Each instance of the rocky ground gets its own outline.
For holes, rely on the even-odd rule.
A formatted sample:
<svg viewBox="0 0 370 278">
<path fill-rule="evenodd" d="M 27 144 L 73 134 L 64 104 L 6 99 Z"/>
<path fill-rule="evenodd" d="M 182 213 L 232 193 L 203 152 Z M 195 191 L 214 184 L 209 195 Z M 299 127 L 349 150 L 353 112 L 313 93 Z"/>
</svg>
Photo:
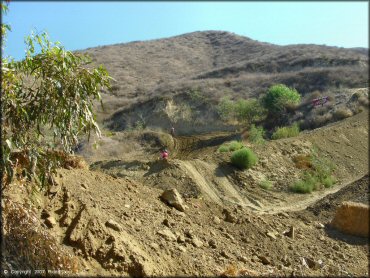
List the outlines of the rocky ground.
<svg viewBox="0 0 370 278">
<path fill-rule="evenodd" d="M 342 234 L 330 227 L 330 222 L 339 203 L 345 200 L 368 202 L 368 129 L 367 114 L 363 113 L 327 127 L 302 134 L 298 137 L 270 142 L 263 146 L 253 147 L 260 159 L 258 165 L 247 171 L 238 171 L 228 164 L 228 154 L 216 153 L 220 135 L 195 140 L 180 151 L 181 139 L 173 144 L 173 158 L 167 163 L 155 161 L 157 155 L 154 151 L 146 160 L 120 160 L 95 162 L 90 169 L 60 169 L 56 177 L 56 184 L 44 195 L 36 192 L 30 201 L 27 185 L 20 183 L 7 189 L 4 200 L 33 203 L 38 220 L 47 232 L 78 261 L 77 275 L 130 276 L 156 275 L 165 276 L 204 276 L 231 275 L 260 276 L 368 276 L 368 250 L 367 239 Z M 315 145 L 321 154 L 331 159 L 337 166 L 335 174 L 338 181 L 333 188 L 302 195 L 289 192 L 289 185 L 300 173 L 292 161 L 293 155 L 308 153 Z M 16 257 L 9 254 L 3 267 L 16 269 L 21 266 Z M 259 188 L 258 183 L 263 177 L 273 181 L 274 187 L 269 191 Z M 165 190 L 177 189 L 168 192 L 163 196 Z M 203 144 L 208 141 L 207 149 Z"/>
</svg>

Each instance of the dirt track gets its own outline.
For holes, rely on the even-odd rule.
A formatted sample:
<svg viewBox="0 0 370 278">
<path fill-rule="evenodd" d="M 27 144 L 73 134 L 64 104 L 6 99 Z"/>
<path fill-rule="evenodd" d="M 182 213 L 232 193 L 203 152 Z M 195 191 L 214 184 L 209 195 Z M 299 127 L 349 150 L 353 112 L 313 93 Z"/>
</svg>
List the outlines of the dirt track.
<svg viewBox="0 0 370 278">
<path fill-rule="evenodd" d="M 259 157 L 259 163 L 251 169 L 244 171 L 237 170 L 229 164 L 229 153 L 216 153 L 218 144 L 233 137 L 218 134 L 181 138 L 174 147 L 175 158 L 171 157 L 169 164 L 157 160 L 155 151 L 150 160 L 108 160 L 91 164 L 91 170 L 60 170 L 57 177 L 57 185 L 48 196 L 36 196 L 40 200 L 38 213 L 48 212 L 58 223 L 48 231 L 78 258 L 80 265 L 80 275 L 145 275 L 216 276 L 228 269 L 234 269 L 233 273 L 241 275 L 304 276 L 368 276 L 368 252 L 366 239 L 344 236 L 328 227 L 336 205 L 343 200 L 359 199 L 368 193 L 367 176 L 352 184 L 347 183 L 368 174 L 367 115 L 363 113 L 331 126 L 300 135 L 294 138 L 272 141 L 263 146 L 251 146 Z M 294 155 L 308 153 L 314 146 L 337 165 L 336 176 L 339 182 L 331 189 L 302 195 L 289 192 L 289 185 L 300 173 L 292 161 Z M 159 197 L 165 189 L 176 188 L 183 197 L 186 208 L 185 212 L 181 212 L 163 203 Z M 259 179 L 270 179 L 274 186 L 272 190 L 266 191 L 258 186 Z M 302 259 L 315 261 L 320 267 L 306 267 Z M 13 187 L 19 191 L 13 193 L 13 198 L 23 198 L 22 187 Z M 285 234 L 293 226 L 295 230 L 295 237 L 291 238 Z"/>
</svg>

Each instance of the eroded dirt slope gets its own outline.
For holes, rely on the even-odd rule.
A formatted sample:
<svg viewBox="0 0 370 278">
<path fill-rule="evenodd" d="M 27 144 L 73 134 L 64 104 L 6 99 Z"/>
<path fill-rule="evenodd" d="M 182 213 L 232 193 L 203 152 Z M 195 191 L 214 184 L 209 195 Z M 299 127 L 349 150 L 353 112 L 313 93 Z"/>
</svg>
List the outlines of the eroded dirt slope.
<svg viewBox="0 0 370 278">
<path fill-rule="evenodd" d="M 84 170 L 60 170 L 57 179 L 58 185 L 52 188 L 49 196 L 45 197 L 39 213 L 48 213 L 56 220 L 56 224 L 48 230 L 67 248 L 82 260 L 78 275 L 191 275 L 216 276 L 230 267 L 240 274 L 261 276 L 272 275 L 324 275 L 341 276 L 345 275 L 364 276 L 368 273 L 366 239 L 354 241 L 345 236 L 340 239 L 328 232 L 327 218 L 310 216 L 306 213 L 283 213 L 259 216 L 249 209 L 233 205 L 220 206 L 213 202 L 197 198 L 185 198 L 187 208 L 183 213 L 163 203 L 159 198 L 162 190 L 148 187 L 123 178 L 115 178 L 101 173 Z M 348 191 L 342 190 L 341 199 L 354 198 Z M 361 186 L 356 196 L 369 193 L 367 187 Z M 317 267 L 306 267 L 303 261 L 314 261 Z M 294 226 L 294 238 L 285 233 Z"/>
<path fill-rule="evenodd" d="M 259 164 L 247 171 L 237 170 L 228 163 L 230 154 L 216 152 L 217 144 L 203 144 L 209 142 L 222 141 L 219 136 L 208 135 L 200 137 L 175 140 L 171 146 L 174 156 L 169 162 L 157 161 L 157 146 L 154 141 L 153 152 L 144 157 L 145 148 L 138 149 L 136 159 L 120 160 L 108 160 L 94 163 L 90 169 L 63 169 L 58 172 L 56 183 L 45 196 L 38 194 L 35 202 L 41 221 L 45 221 L 45 227 L 57 240 L 79 259 L 79 275 L 123 275 L 138 276 L 149 275 L 216 276 L 227 270 L 239 275 L 306 276 L 368 276 L 368 252 L 367 239 L 343 235 L 330 228 L 329 224 L 336 205 L 345 200 L 365 200 L 364 196 L 368 196 L 368 118 L 365 112 L 338 123 L 291 138 L 270 142 L 262 146 L 252 146 L 259 158 Z M 330 159 L 337 167 L 335 173 L 338 183 L 331 188 L 304 195 L 294 194 L 289 191 L 289 185 L 301 174 L 291 159 L 296 155 L 309 153 L 315 147 L 319 154 Z M 176 188 L 181 194 L 186 207 L 183 213 L 159 200 L 163 189 Z M 20 202 L 29 200 L 19 187 L 14 186 L 10 197 Z M 273 190 L 267 191 L 258 186 L 259 181 L 266 178 L 274 183 Z M 230 140 L 229 136 L 222 140 Z"/>
</svg>

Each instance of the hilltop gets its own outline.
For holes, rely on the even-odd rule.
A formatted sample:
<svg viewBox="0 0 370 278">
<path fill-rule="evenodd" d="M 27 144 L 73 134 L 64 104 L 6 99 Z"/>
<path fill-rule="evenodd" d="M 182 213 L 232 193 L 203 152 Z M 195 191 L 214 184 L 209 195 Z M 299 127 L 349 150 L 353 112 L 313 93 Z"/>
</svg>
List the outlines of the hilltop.
<svg viewBox="0 0 370 278">
<path fill-rule="evenodd" d="M 257 97 L 273 84 L 282 83 L 290 87 L 294 87 L 304 96 L 316 91 L 327 92 L 339 89 L 368 87 L 368 54 L 366 49 L 358 48 L 343 48 L 315 45 L 296 45 L 280 46 L 261 42 L 229 32 L 217 31 L 204 31 L 191 33 L 164 39 L 126 43 L 92 48 L 82 51 L 92 57 L 96 64 L 103 64 L 116 80 L 111 91 L 103 94 L 105 109 L 104 113 L 99 109 L 100 118 L 108 118 L 118 110 L 126 109 L 130 110 L 132 105 L 149 101 L 154 98 L 167 96 L 171 97 L 195 89 L 200 91 L 211 100 L 217 102 L 221 97 L 242 98 Z"/>
</svg>

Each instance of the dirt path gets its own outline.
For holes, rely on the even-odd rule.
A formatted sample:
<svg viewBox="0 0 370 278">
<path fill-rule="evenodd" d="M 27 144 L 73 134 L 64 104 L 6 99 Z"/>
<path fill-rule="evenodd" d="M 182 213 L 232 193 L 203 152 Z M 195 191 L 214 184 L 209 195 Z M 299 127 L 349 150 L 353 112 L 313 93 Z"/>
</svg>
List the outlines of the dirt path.
<svg viewBox="0 0 370 278">
<path fill-rule="evenodd" d="M 206 198 L 218 204 L 222 203 L 219 192 L 211 185 L 207 182 L 204 176 L 200 174 L 190 161 L 182 161 L 181 163 L 182 165 L 188 173 L 193 179 L 196 183 L 202 193 L 205 197 Z"/>
<path fill-rule="evenodd" d="M 290 212 L 303 210 L 315 203 L 319 201 L 329 195 L 337 192 L 349 185 L 363 178 L 365 176 L 362 174 L 354 178 L 343 181 L 342 183 L 331 188 L 323 191 L 317 191 L 310 194 L 305 194 L 298 196 L 294 196 L 294 200 L 290 201 L 288 200 L 293 198 L 287 196 L 287 199 L 279 204 L 275 204 L 268 206 L 263 206 L 265 207 L 256 212 L 258 213 L 267 214 L 276 214 L 282 212 Z"/>
<path fill-rule="evenodd" d="M 220 205 L 225 204 L 223 203 L 237 205 L 255 210 L 259 209 L 256 205 L 252 203 L 249 199 L 242 196 L 239 191 L 235 187 L 228 179 L 219 167 L 215 164 L 207 163 L 198 159 L 193 159 L 195 160 L 178 161 L 180 167 L 184 169 L 190 176 L 193 180 L 196 185 L 200 190 L 205 198 L 214 202 Z"/>
</svg>

